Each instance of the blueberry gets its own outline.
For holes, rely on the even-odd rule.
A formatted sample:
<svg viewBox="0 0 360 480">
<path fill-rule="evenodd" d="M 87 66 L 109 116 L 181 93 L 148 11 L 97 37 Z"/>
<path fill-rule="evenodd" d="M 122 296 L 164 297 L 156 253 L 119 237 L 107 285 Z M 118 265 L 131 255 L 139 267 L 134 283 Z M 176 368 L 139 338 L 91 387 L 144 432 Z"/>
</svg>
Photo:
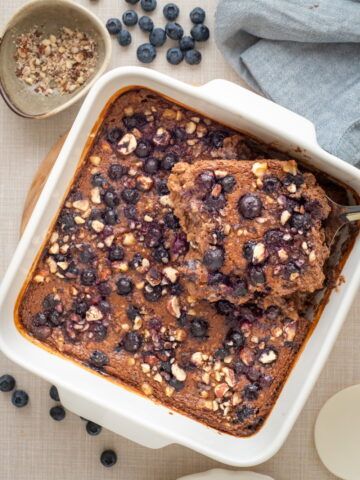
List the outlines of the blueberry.
<svg viewBox="0 0 360 480">
<path fill-rule="evenodd" d="M 93 261 L 96 257 L 96 255 L 89 244 L 84 244 L 81 248 L 80 252 L 79 253 L 79 261 L 84 264 L 88 264 L 93 262 Z"/>
<path fill-rule="evenodd" d="M 58 312 L 56 311 L 52 311 L 49 315 L 49 319 L 50 323 L 54 326 L 58 326 L 64 322 L 63 316 Z"/>
<path fill-rule="evenodd" d="M 121 193 L 121 197 L 123 200 L 125 202 L 129 204 L 135 204 L 139 201 L 140 197 L 140 193 L 135 189 L 131 188 L 125 188 Z"/>
<path fill-rule="evenodd" d="M 242 216 L 247 219 L 253 219 L 261 215 L 262 207 L 262 203 L 259 197 L 251 193 L 249 193 L 242 196 L 239 200 L 238 205 L 238 209 Z"/>
<path fill-rule="evenodd" d="M 92 331 L 94 335 L 94 337 L 93 337 L 95 341 L 100 342 L 104 340 L 106 338 L 108 331 L 107 327 L 101 323 L 93 322 L 94 324 L 93 330 Z"/>
<path fill-rule="evenodd" d="M 139 253 L 135 253 L 135 254 L 132 259 L 129 263 L 130 268 L 135 269 L 139 268 L 141 265 L 143 260 L 143 256 Z"/>
<path fill-rule="evenodd" d="M 125 350 L 130 353 L 134 353 L 138 351 L 141 348 L 142 344 L 142 336 L 138 333 L 133 331 L 131 332 L 126 333 L 122 340 L 122 345 Z"/>
<path fill-rule="evenodd" d="M 185 384 L 185 382 L 180 381 L 175 378 L 176 377 L 171 377 L 168 383 L 169 383 L 169 385 L 175 389 L 175 391 L 179 392 L 180 391 L 184 388 Z"/>
<path fill-rule="evenodd" d="M 91 421 L 88 421 L 86 424 L 86 430 L 88 434 L 92 436 L 96 436 L 100 434 L 102 430 L 102 427 L 99 425 Z"/>
<path fill-rule="evenodd" d="M 234 347 L 235 349 L 239 349 L 243 347 L 245 343 L 244 334 L 243 336 L 242 332 L 234 328 L 231 328 L 228 332 L 225 339 L 224 345 L 227 347 Z"/>
<path fill-rule="evenodd" d="M 198 338 L 203 338 L 201 339 L 208 337 L 208 333 L 209 325 L 208 321 L 200 317 L 196 317 L 191 320 L 190 325 L 190 332 L 193 337 Z"/>
<path fill-rule="evenodd" d="M 228 175 L 226 176 L 220 180 L 220 184 L 222 185 L 222 188 L 225 193 L 230 193 L 234 188 L 236 184 L 236 182 L 235 177 L 231 175 Z"/>
<path fill-rule="evenodd" d="M 58 391 L 56 386 L 54 385 L 52 385 L 49 391 L 50 398 L 55 401 L 58 402 L 60 401 L 60 399 Z"/>
<path fill-rule="evenodd" d="M 195 7 L 190 13 L 190 18 L 193 24 L 200 24 L 204 22 L 205 18 L 206 15 L 204 10 L 202 8 L 198 7 Z"/>
<path fill-rule="evenodd" d="M 174 153 L 173 152 L 169 152 L 162 158 L 161 163 L 161 168 L 166 171 L 171 171 L 173 167 L 179 160 L 178 156 Z"/>
<path fill-rule="evenodd" d="M 116 282 L 117 292 L 120 296 L 125 296 L 131 293 L 134 287 L 133 283 L 130 278 L 126 277 L 122 277 Z"/>
<path fill-rule="evenodd" d="M 224 139 L 230 135 L 227 131 L 220 130 L 216 130 L 209 133 L 208 138 L 211 145 L 216 148 L 222 148 L 224 143 Z"/>
<path fill-rule="evenodd" d="M 190 65 L 197 65 L 201 63 L 202 57 L 201 52 L 195 49 L 192 49 L 185 52 L 185 61 Z"/>
<path fill-rule="evenodd" d="M 283 238 L 284 234 L 282 231 L 276 229 L 272 229 L 270 230 L 269 230 L 265 233 L 264 238 L 265 242 L 268 247 L 278 247 L 282 246 L 284 242 Z"/>
<path fill-rule="evenodd" d="M 154 46 L 150 43 L 147 43 L 140 45 L 137 50 L 137 57 L 139 61 L 146 64 L 150 63 L 155 59 L 156 55 L 156 50 Z"/>
<path fill-rule="evenodd" d="M 34 316 L 32 320 L 32 324 L 36 327 L 45 325 L 47 322 L 47 315 L 41 311 Z"/>
<path fill-rule="evenodd" d="M 137 220 L 137 211 L 135 206 L 133 205 L 129 205 L 124 208 L 124 216 L 128 219 L 133 220 Z"/>
<path fill-rule="evenodd" d="M 289 173 L 288 173 L 283 180 L 283 184 L 286 186 L 289 186 L 290 184 L 294 184 L 298 187 L 301 186 L 304 182 L 304 178 L 302 174 L 299 174 L 293 175 Z"/>
<path fill-rule="evenodd" d="M 103 202 L 107 205 L 107 206 L 112 208 L 117 206 L 120 202 L 120 200 L 117 194 L 112 190 L 106 190 L 102 197 Z"/>
<path fill-rule="evenodd" d="M 125 117 L 123 118 L 123 122 L 127 129 L 130 130 L 134 128 L 140 129 L 146 125 L 147 123 L 147 119 L 145 115 L 141 113 L 135 113 L 134 115 Z"/>
<path fill-rule="evenodd" d="M 177 65 L 182 62 L 182 61 L 184 57 L 184 53 L 179 49 L 181 48 L 171 48 L 167 50 L 166 57 L 168 62 L 173 65 Z"/>
<path fill-rule="evenodd" d="M 286 264 L 283 269 L 283 276 L 287 279 L 291 279 L 289 278 L 293 275 L 291 274 L 298 274 L 299 272 L 299 268 L 292 262 L 290 262 Z"/>
<path fill-rule="evenodd" d="M 125 47 L 130 45 L 132 41 L 132 37 L 130 32 L 126 30 L 122 30 L 117 36 L 117 40 L 120 46 L 121 46 Z"/>
<path fill-rule="evenodd" d="M 112 450 L 106 450 L 104 451 L 103 451 L 100 457 L 100 460 L 103 466 L 109 468 L 115 465 L 117 461 L 117 457 L 116 453 Z"/>
<path fill-rule="evenodd" d="M 104 313 L 109 313 L 111 311 L 111 307 L 109 302 L 105 300 L 101 300 L 98 304 L 99 309 Z"/>
<path fill-rule="evenodd" d="M 253 401 L 257 400 L 258 397 L 261 390 L 261 389 L 260 385 L 256 383 L 253 383 L 246 386 L 243 391 L 243 397 L 244 399 L 249 401 Z"/>
<path fill-rule="evenodd" d="M 65 418 L 66 414 L 65 410 L 64 409 L 61 405 L 59 405 L 51 408 L 49 411 L 50 416 L 56 421 L 61 421 Z"/>
<path fill-rule="evenodd" d="M 115 225 L 118 221 L 118 215 L 115 209 L 107 209 L 104 214 L 104 220 L 107 226 L 108 225 Z"/>
<path fill-rule="evenodd" d="M 181 284 L 177 282 L 178 283 L 173 283 L 168 286 L 170 296 L 171 295 L 178 296 L 183 293 L 183 288 Z"/>
<path fill-rule="evenodd" d="M 163 13 L 165 18 L 170 21 L 173 21 L 178 17 L 179 13 L 179 8 L 173 3 L 168 3 L 170 4 L 166 4 L 163 9 Z"/>
<path fill-rule="evenodd" d="M 170 259 L 170 255 L 168 250 L 162 245 L 161 245 L 156 248 L 155 249 L 153 253 L 153 258 L 157 261 L 164 264 L 168 263 Z"/>
<path fill-rule="evenodd" d="M 3 392 L 9 392 L 14 389 L 15 385 L 15 379 L 11 375 L 5 374 L 0 377 L 0 391 Z"/>
<path fill-rule="evenodd" d="M 150 32 L 154 29 L 154 24 L 151 18 L 147 16 L 141 16 L 139 20 L 139 26 L 142 31 L 151 33 Z"/>
<path fill-rule="evenodd" d="M 126 312 L 128 319 L 132 321 L 135 321 L 136 317 L 140 316 L 140 311 L 136 306 L 132 305 L 131 305 L 127 308 Z"/>
<path fill-rule="evenodd" d="M 12 403 L 15 407 L 20 408 L 21 408 L 27 405 L 29 400 L 29 396 L 28 395 L 25 391 L 21 390 L 15 390 L 12 395 L 11 400 Z"/>
<path fill-rule="evenodd" d="M 140 140 L 137 145 L 136 149 L 135 150 L 135 154 L 140 158 L 144 158 L 149 156 L 151 152 L 152 148 L 150 142 L 149 142 L 145 140 Z"/>
<path fill-rule="evenodd" d="M 106 136 L 108 141 L 113 144 L 117 143 L 120 139 L 122 137 L 123 133 L 119 128 L 115 127 L 114 127 L 107 132 L 107 136 Z"/>
<path fill-rule="evenodd" d="M 144 289 L 143 291 L 144 297 L 147 301 L 152 302 L 157 302 L 162 296 L 162 289 L 161 285 L 157 285 L 153 287 L 150 284 L 146 284 Z"/>
<path fill-rule="evenodd" d="M 109 250 L 109 252 L 108 257 L 110 261 L 121 261 L 124 257 L 124 249 L 120 246 L 116 245 L 112 245 Z"/>
<path fill-rule="evenodd" d="M 268 307 L 265 312 L 265 316 L 271 321 L 275 321 L 280 315 L 281 314 L 281 310 L 278 306 L 272 305 Z"/>
<path fill-rule="evenodd" d="M 310 229 L 312 225 L 311 216 L 307 213 L 302 214 L 298 213 L 293 213 L 290 222 L 291 227 L 297 230 L 306 230 Z"/>
<path fill-rule="evenodd" d="M 110 295 L 112 291 L 112 290 L 109 284 L 105 281 L 99 283 L 97 287 L 101 295 L 106 296 Z"/>
<path fill-rule="evenodd" d="M 254 409 L 247 406 L 239 406 L 236 412 L 236 417 L 238 422 L 242 423 L 251 416 L 254 415 L 255 411 Z"/>
<path fill-rule="evenodd" d="M 257 243 L 257 242 L 253 240 L 248 240 L 243 246 L 243 255 L 246 260 L 251 263 L 253 259 L 253 254 L 255 246 Z"/>
<path fill-rule="evenodd" d="M 213 172 L 211 171 L 204 171 L 199 175 L 197 176 L 196 182 L 201 188 L 206 190 L 209 191 L 212 189 L 215 184 L 215 176 Z"/>
<path fill-rule="evenodd" d="M 225 195 L 221 194 L 216 197 L 212 196 L 213 195 L 208 195 L 204 201 L 204 203 L 208 210 L 217 212 L 222 209 L 226 206 L 226 200 Z"/>
<path fill-rule="evenodd" d="M 224 262 L 224 251 L 220 248 L 216 247 L 212 249 L 205 252 L 203 259 L 203 263 L 207 268 L 210 272 L 214 272 L 220 269 L 222 266 Z"/>
<path fill-rule="evenodd" d="M 118 34 L 121 30 L 122 26 L 120 20 L 117 18 L 109 18 L 106 23 L 106 27 L 109 33 L 113 35 Z"/>
<path fill-rule="evenodd" d="M 127 26 L 132 26 L 136 25 L 138 21 L 138 17 L 137 13 L 133 10 L 128 10 L 124 12 L 122 16 L 123 23 Z"/>
<path fill-rule="evenodd" d="M 187 135 L 186 131 L 182 128 L 180 127 L 176 127 L 173 132 L 174 139 L 178 142 L 182 142 L 186 139 Z"/>
<path fill-rule="evenodd" d="M 157 5 L 157 1 L 155 0 L 141 0 L 141 7 L 144 11 L 149 12 L 155 10 L 155 9 Z"/>
<path fill-rule="evenodd" d="M 143 168 L 144 172 L 148 173 L 149 174 L 155 174 L 159 169 L 159 162 L 156 158 L 152 157 L 146 159 L 144 163 Z"/>
<path fill-rule="evenodd" d="M 248 290 L 247 284 L 246 280 L 237 277 L 231 280 L 230 284 L 232 288 L 232 294 L 237 297 L 242 297 L 248 294 Z"/>
<path fill-rule="evenodd" d="M 80 276 L 81 283 L 86 286 L 91 286 L 95 284 L 97 279 L 97 275 L 95 270 L 91 269 L 87 269 L 89 270 L 83 270 Z"/>
<path fill-rule="evenodd" d="M 123 166 L 119 164 L 111 164 L 108 169 L 108 174 L 110 179 L 114 181 L 120 180 L 126 173 L 126 168 Z"/>
<path fill-rule="evenodd" d="M 92 365 L 98 368 L 101 368 L 105 366 L 109 363 L 109 359 L 107 355 L 103 352 L 99 350 L 95 350 L 91 353 L 89 361 Z"/>
<path fill-rule="evenodd" d="M 105 185 L 107 183 L 105 178 L 99 173 L 93 174 L 91 182 L 93 186 L 96 186 L 101 187 Z"/>
<path fill-rule="evenodd" d="M 191 50 L 194 48 L 195 44 L 194 39 L 190 36 L 184 36 L 180 39 L 179 44 L 179 46 L 181 50 L 185 52 L 186 51 Z"/>
<path fill-rule="evenodd" d="M 126 2 L 132 5 L 134 5 L 140 1 L 138 0 L 125 0 Z"/>
<path fill-rule="evenodd" d="M 177 218 L 173 213 L 169 212 L 170 213 L 166 213 L 164 217 L 164 223 L 166 227 L 171 229 L 174 230 L 178 229 L 180 225 L 179 226 L 179 222 Z"/>
<path fill-rule="evenodd" d="M 179 24 L 175 22 L 168 22 L 165 27 L 166 33 L 168 37 L 174 40 L 180 40 L 182 37 L 184 33 L 183 29 L 180 24 Z"/>
<path fill-rule="evenodd" d="M 74 218 L 74 214 L 66 210 L 63 210 L 60 215 L 59 220 L 58 218 L 58 223 L 61 227 L 61 230 L 68 232 L 75 231 L 76 229 L 76 224 Z"/>
<path fill-rule="evenodd" d="M 221 360 L 223 360 L 227 357 L 229 353 L 227 349 L 223 348 L 218 348 L 214 353 L 214 358 Z"/>
<path fill-rule="evenodd" d="M 155 47 L 159 47 L 163 45 L 166 41 L 166 33 L 164 29 L 158 27 L 153 29 L 149 36 L 149 40 L 151 44 Z"/>
<path fill-rule="evenodd" d="M 208 276 L 208 285 L 217 285 L 222 284 L 227 285 L 229 280 L 227 276 L 219 272 L 212 273 L 210 272 Z"/>
<path fill-rule="evenodd" d="M 194 39 L 195 40 L 199 42 L 206 41 L 209 39 L 210 33 L 208 27 L 202 24 L 197 24 L 192 27 L 191 31 L 191 35 Z"/>
<path fill-rule="evenodd" d="M 266 280 L 265 275 L 263 271 L 261 266 L 251 266 L 248 272 L 251 284 L 255 286 L 259 284 L 264 284 Z"/>
<path fill-rule="evenodd" d="M 145 244 L 150 248 L 158 247 L 162 238 L 162 231 L 159 226 L 151 224 L 148 229 L 145 235 Z"/>
<path fill-rule="evenodd" d="M 255 312 L 253 312 L 251 308 L 245 306 L 241 306 L 236 313 L 237 313 L 237 317 L 240 322 L 244 322 L 253 323 L 256 321 L 256 317 Z"/>
<path fill-rule="evenodd" d="M 268 175 L 264 176 L 262 181 L 263 185 L 263 190 L 267 193 L 273 193 L 273 192 L 278 190 L 281 184 L 278 178 L 272 175 Z"/>
<path fill-rule="evenodd" d="M 223 315 L 228 315 L 232 313 L 234 309 L 234 305 L 228 301 L 226 300 L 221 300 L 217 302 L 216 302 L 215 306 L 218 313 L 222 314 Z"/>
<path fill-rule="evenodd" d="M 162 196 L 164 195 L 168 195 L 170 192 L 167 186 L 167 181 L 163 179 L 157 179 L 156 182 L 156 190 L 158 194 L 158 195 Z"/>
</svg>

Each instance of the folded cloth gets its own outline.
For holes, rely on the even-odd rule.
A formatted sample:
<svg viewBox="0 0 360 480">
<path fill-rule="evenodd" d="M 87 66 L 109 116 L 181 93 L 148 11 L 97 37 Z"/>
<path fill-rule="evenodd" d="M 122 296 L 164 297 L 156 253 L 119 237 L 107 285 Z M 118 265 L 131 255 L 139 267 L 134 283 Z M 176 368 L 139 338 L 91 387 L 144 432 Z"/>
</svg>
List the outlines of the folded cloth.
<svg viewBox="0 0 360 480">
<path fill-rule="evenodd" d="M 319 143 L 324 149 L 355 165 L 360 162 L 360 1 L 356 0 L 220 0 L 216 14 L 216 39 L 218 47 L 232 66 L 251 87 L 276 102 L 306 117 L 315 124 Z"/>
</svg>

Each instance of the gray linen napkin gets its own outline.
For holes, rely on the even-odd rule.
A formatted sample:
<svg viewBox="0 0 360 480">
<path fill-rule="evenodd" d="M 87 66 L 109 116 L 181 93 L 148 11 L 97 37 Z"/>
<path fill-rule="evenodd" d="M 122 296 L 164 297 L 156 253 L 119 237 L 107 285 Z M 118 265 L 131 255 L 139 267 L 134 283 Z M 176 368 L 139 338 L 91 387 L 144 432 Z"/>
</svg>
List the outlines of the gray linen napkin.
<svg viewBox="0 0 360 480">
<path fill-rule="evenodd" d="M 216 40 L 219 48 L 229 62 L 247 83 L 259 92 L 276 102 L 306 117 L 315 124 L 319 143 L 326 150 L 353 164 L 360 162 L 360 3 L 356 0 L 220 0 L 216 14 Z"/>
</svg>

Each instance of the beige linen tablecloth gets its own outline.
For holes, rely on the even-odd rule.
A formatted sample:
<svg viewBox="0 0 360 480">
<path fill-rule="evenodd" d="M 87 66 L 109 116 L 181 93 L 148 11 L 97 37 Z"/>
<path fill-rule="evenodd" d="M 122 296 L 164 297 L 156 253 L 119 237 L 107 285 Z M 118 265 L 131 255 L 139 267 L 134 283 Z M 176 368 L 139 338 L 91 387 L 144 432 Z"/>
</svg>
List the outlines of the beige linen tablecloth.
<svg viewBox="0 0 360 480">
<path fill-rule="evenodd" d="M 19 368 L 0 354 L 0 373 L 11 373 L 16 377 L 19 387 L 23 388 L 30 394 L 30 403 L 25 409 L 16 409 L 11 405 L 9 394 L 0 394 L 0 480 L 88 480 L 111 479 L 136 480 L 173 480 L 183 475 L 202 471 L 219 465 L 214 462 L 181 446 L 170 446 L 161 450 L 146 449 L 104 430 L 97 438 L 86 435 L 84 422 L 69 412 L 63 422 L 56 423 L 48 416 L 48 410 L 52 403 L 48 396 L 49 384 Z M 0 103 L 0 143 L 1 147 L 0 180 L 0 229 L 1 233 L 0 274 L 3 274 L 19 238 L 19 223 L 26 192 L 39 163 L 51 146 L 71 125 L 79 105 L 53 118 L 43 121 L 29 121 L 18 118 Z M 360 334 L 359 317 L 360 301 L 356 301 L 350 313 L 346 323 L 327 364 L 308 402 L 284 446 L 276 456 L 266 463 L 253 469 L 272 476 L 277 480 L 328 480 L 336 478 L 325 470 L 316 453 L 313 440 L 313 427 L 316 416 L 324 401 L 341 388 L 360 382 Z M 217 50 L 212 40 L 202 47 L 203 62 L 195 68 L 184 63 L 176 67 L 167 64 L 165 57 L 166 47 L 159 50 L 158 57 L 151 67 L 190 83 L 202 84 L 214 78 L 223 78 L 237 82 L 240 80 L 225 62 Z M 82 0 L 78 2 L 89 7 L 105 21 L 109 16 L 119 16 L 129 5 L 123 0 Z M 123 49 L 114 42 L 114 51 L 111 66 L 136 65 L 136 45 L 146 40 L 144 35 L 135 27 L 136 34 L 131 47 Z M 212 27 L 216 0 L 199 1 L 191 0 L 176 0 L 181 9 L 180 23 L 189 28 L 188 13 L 197 4 L 206 5 L 207 23 Z M 0 28 L 4 25 L 14 10 L 24 4 L 24 0 L 0 0 Z M 114 448 L 118 454 L 118 463 L 114 468 L 107 470 L 99 463 L 99 455 L 104 448 Z M 164 25 L 161 10 L 166 0 L 158 0 L 159 7 L 153 16 L 158 25 Z"/>
</svg>

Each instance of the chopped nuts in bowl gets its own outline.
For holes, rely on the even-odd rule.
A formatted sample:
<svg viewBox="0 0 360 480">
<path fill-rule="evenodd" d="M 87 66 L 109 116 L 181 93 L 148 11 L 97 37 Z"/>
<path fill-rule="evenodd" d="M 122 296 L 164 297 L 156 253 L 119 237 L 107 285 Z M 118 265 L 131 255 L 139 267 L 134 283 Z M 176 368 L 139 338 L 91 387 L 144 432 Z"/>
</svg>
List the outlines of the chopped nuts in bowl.
<svg viewBox="0 0 360 480">
<path fill-rule="evenodd" d="M 8 106 L 16 113 L 27 118 L 45 118 L 60 112 L 82 98 L 98 77 L 106 70 L 111 54 L 111 43 L 109 35 L 99 19 L 85 8 L 69 0 L 32 0 L 16 12 L 4 30 L 0 45 L 0 92 Z"/>
</svg>

